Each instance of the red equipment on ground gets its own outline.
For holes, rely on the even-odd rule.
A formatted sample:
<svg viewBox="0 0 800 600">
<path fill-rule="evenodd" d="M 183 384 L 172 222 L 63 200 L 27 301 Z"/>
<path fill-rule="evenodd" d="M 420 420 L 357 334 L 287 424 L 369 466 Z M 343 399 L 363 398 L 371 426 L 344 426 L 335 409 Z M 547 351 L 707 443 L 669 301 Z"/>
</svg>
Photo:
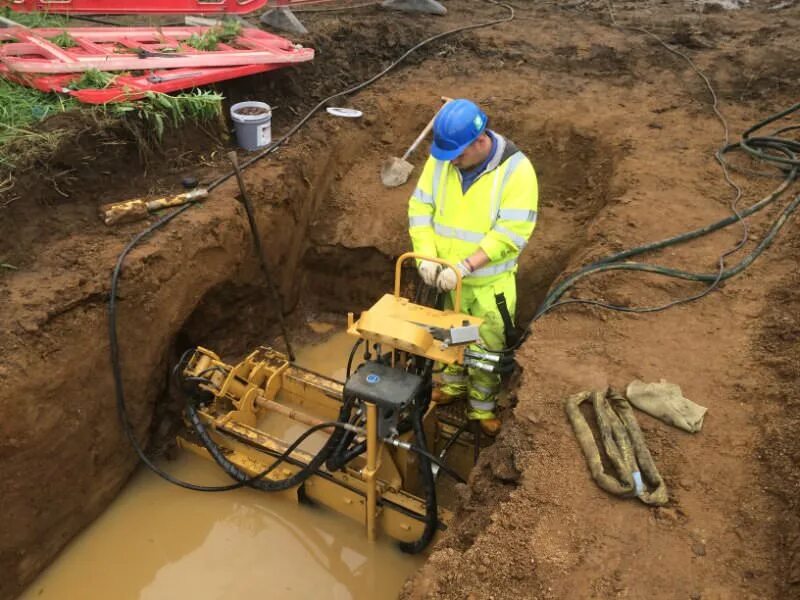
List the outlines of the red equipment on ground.
<svg viewBox="0 0 800 600">
<path fill-rule="evenodd" d="M 142 98 L 149 92 L 168 93 L 184 89 L 275 70 L 287 66 L 285 63 L 274 65 L 247 65 L 231 67 L 189 68 L 150 71 L 142 75 L 118 74 L 108 86 L 101 88 L 70 89 L 81 76 L 77 74 L 44 75 L 30 74 L 15 74 L 4 71 L 0 66 L 0 74 L 17 83 L 46 92 L 55 92 L 69 94 L 84 103 L 95 104 L 102 104 L 134 100 Z"/>
<path fill-rule="evenodd" d="M 202 36 L 210 27 L 118 27 L 88 27 L 86 28 L 50 29 L 10 28 L 0 31 L 0 59 L 10 72 L 45 74 L 79 72 L 95 69 L 103 71 L 131 71 L 161 68 L 202 67 L 220 67 L 259 64 L 274 64 L 304 62 L 313 58 L 313 50 L 294 46 L 290 41 L 254 28 L 243 28 L 234 41 L 227 43 L 219 42 L 214 50 L 205 51 L 196 49 L 187 43 L 193 36 Z M 60 47 L 52 39 L 67 33 L 74 47 Z"/>
<path fill-rule="evenodd" d="M 273 70 L 313 59 L 314 50 L 290 43 L 287 39 L 253 28 L 243 28 L 234 40 L 218 44 L 214 51 L 199 51 L 185 43 L 193 34 L 199 36 L 208 31 L 208 27 L 187 27 L 156 28 L 134 27 L 43 29 L 11 28 L 0 30 L 0 75 L 18 83 L 44 91 L 66 93 L 86 103 L 100 104 L 138 99 L 150 92 L 166 93 Z M 105 71 L 119 71 L 107 85 L 101 88 L 76 89 L 83 72 L 90 69 Z M 54 38 L 66 35 L 73 46 L 66 49 L 54 43 Z"/>
<path fill-rule="evenodd" d="M 243 14 L 255 11 L 266 4 L 268 0 L 9 0 L 8 4 L 11 10 L 19 12 L 41 12 L 55 14 L 208 14 Z"/>
</svg>

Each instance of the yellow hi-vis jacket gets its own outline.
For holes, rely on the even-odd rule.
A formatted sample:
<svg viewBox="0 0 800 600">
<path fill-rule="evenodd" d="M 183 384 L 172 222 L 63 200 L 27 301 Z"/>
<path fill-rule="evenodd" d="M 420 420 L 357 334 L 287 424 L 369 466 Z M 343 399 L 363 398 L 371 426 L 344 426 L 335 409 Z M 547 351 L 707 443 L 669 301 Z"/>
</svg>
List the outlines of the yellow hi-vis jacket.
<svg viewBox="0 0 800 600">
<path fill-rule="evenodd" d="M 491 262 L 464 278 L 463 285 L 486 285 L 516 271 L 518 258 L 534 229 L 537 217 L 538 195 L 537 179 L 532 163 L 509 141 L 493 132 L 497 142 L 496 151 L 484 170 L 463 195 L 460 171 L 449 161 L 440 161 L 429 157 L 413 194 L 409 201 L 409 230 L 414 252 L 458 263 L 482 247 Z"/>
</svg>

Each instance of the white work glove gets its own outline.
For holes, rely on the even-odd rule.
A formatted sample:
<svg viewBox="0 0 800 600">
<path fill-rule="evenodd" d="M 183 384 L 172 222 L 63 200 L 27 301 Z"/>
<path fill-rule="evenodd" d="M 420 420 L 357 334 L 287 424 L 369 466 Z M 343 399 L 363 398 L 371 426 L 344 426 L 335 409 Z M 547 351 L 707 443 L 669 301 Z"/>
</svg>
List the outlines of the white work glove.
<svg viewBox="0 0 800 600">
<path fill-rule="evenodd" d="M 432 287 L 436 285 L 436 281 L 440 266 L 438 263 L 426 260 L 421 260 L 418 269 L 419 274 L 425 284 Z"/>
<path fill-rule="evenodd" d="M 452 268 L 448 267 L 439 274 L 435 284 L 441 292 L 448 292 L 453 290 L 456 288 L 457 280 L 457 274 Z M 470 268 L 462 261 L 456 265 L 456 269 L 460 272 L 462 278 L 468 276 L 471 272 Z"/>
</svg>

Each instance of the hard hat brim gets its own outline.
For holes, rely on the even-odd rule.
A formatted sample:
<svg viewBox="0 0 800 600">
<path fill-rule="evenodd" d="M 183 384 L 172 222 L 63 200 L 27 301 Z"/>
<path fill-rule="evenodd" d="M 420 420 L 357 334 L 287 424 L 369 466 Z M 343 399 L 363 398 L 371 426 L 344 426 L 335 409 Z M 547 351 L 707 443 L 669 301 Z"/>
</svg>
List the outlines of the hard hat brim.
<svg viewBox="0 0 800 600">
<path fill-rule="evenodd" d="M 449 150 L 438 147 L 434 140 L 431 146 L 431 154 L 436 160 L 449 161 L 459 157 L 474 140 L 473 140 L 455 149 Z"/>
</svg>

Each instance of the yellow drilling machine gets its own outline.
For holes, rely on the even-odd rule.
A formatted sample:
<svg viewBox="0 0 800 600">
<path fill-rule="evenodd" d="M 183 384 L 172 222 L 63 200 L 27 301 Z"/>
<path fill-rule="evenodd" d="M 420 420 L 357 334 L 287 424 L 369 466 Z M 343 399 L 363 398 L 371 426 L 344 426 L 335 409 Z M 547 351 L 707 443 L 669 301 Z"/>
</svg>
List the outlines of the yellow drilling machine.
<svg viewBox="0 0 800 600">
<path fill-rule="evenodd" d="M 291 363 L 287 356 L 271 348 L 259 347 L 237 365 L 227 364 L 211 351 L 199 346 L 181 366 L 182 388 L 190 393 L 187 408 L 188 431 L 179 438 L 179 445 L 213 460 L 237 482 L 264 491 L 290 492 L 299 501 L 322 505 L 364 524 L 369 540 L 380 534 L 396 539 L 403 550 L 413 553 L 424 549 L 453 516 L 437 502 L 437 479 L 442 472 L 462 482 L 474 462 L 479 448 L 478 429 L 468 428 L 461 407 L 437 406 L 430 402 L 433 373 L 444 366 L 455 363 L 496 372 L 508 371 L 514 362 L 511 357 L 479 349 L 479 318 L 410 301 L 400 295 L 403 261 L 423 257 L 451 267 L 447 262 L 407 252 L 396 261 L 394 293 L 388 293 L 355 321 L 352 312 L 348 317 L 348 333 L 357 339 L 348 361 L 346 379 L 343 383 Z M 353 371 L 353 361 L 361 349 L 364 360 Z M 455 291 L 455 306 L 460 306 L 461 280 Z"/>
</svg>

